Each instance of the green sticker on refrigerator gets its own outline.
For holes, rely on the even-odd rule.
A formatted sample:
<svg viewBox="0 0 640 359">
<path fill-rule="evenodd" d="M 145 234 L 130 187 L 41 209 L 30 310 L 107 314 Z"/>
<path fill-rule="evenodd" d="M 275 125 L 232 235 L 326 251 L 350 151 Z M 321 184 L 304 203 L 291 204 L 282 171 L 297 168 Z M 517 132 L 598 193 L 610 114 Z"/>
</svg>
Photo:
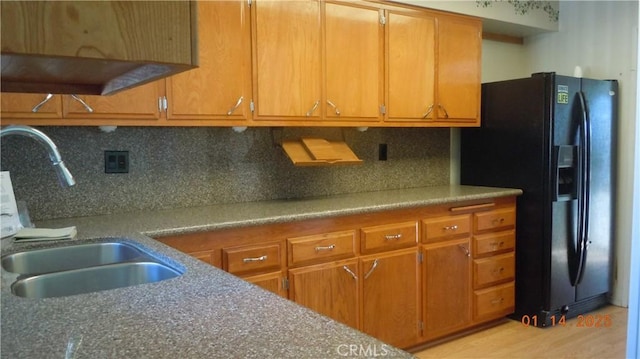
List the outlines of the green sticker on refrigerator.
<svg viewBox="0 0 640 359">
<path fill-rule="evenodd" d="M 568 104 L 569 102 L 569 91 L 568 86 L 564 85 L 558 85 L 557 94 L 557 103 L 560 104 Z"/>
</svg>

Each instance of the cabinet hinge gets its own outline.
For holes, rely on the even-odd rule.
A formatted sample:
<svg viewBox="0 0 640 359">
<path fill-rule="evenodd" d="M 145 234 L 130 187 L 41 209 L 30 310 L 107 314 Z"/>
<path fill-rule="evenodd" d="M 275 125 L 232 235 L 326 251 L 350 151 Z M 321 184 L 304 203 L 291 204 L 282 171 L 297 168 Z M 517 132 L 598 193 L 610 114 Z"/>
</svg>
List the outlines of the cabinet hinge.
<svg viewBox="0 0 640 359">
<path fill-rule="evenodd" d="M 380 113 L 383 115 L 387 114 L 386 113 L 386 107 L 383 103 L 383 105 L 380 105 Z"/>
<path fill-rule="evenodd" d="M 251 100 L 249 106 L 250 104 L 250 110 L 253 114 L 255 107 L 253 100 Z"/>
<path fill-rule="evenodd" d="M 385 25 L 386 23 L 386 18 L 384 14 L 384 10 L 380 9 L 379 10 L 379 21 L 381 25 Z"/>
<path fill-rule="evenodd" d="M 282 286 L 284 290 L 289 290 L 289 284 L 288 277 L 287 279 L 286 277 L 282 279 Z"/>
</svg>

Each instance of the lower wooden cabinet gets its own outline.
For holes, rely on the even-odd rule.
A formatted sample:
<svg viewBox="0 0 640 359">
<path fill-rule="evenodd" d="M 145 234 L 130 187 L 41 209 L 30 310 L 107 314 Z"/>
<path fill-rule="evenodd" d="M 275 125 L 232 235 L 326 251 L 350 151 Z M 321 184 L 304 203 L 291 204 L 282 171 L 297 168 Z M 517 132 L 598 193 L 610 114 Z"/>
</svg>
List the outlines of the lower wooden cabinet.
<svg viewBox="0 0 640 359">
<path fill-rule="evenodd" d="M 359 315 L 360 301 L 358 279 L 358 259 L 347 260 L 297 268 L 289 270 L 289 298 L 297 303 L 354 328 L 359 328 Z"/>
<path fill-rule="evenodd" d="M 421 331 L 419 318 L 420 308 L 420 271 L 421 267 L 418 249 L 414 247 L 409 250 L 395 251 L 361 258 L 363 289 L 363 312 L 362 331 L 392 345 L 399 347 L 408 347 L 416 344 L 419 340 Z"/>
<path fill-rule="evenodd" d="M 425 338 L 434 339 L 458 330 L 467 326 L 471 323 L 471 261 L 469 236 L 461 239 L 452 240 L 432 245 L 424 246 L 425 278 L 423 283 L 424 293 L 424 318 Z"/>
<path fill-rule="evenodd" d="M 260 287 L 266 290 L 274 293 L 279 295 L 284 298 L 288 298 L 288 291 L 285 285 L 287 278 L 286 273 L 280 272 L 271 273 L 242 277 L 243 279 Z"/>
<path fill-rule="evenodd" d="M 406 349 L 474 328 L 513 313 L 515 300 L 515 196 L 357 215 L 239 228 L 162 238 L 158 240 L 223 269 L 263 288 L 375 337 L 389 344 Z"/>
</svg>

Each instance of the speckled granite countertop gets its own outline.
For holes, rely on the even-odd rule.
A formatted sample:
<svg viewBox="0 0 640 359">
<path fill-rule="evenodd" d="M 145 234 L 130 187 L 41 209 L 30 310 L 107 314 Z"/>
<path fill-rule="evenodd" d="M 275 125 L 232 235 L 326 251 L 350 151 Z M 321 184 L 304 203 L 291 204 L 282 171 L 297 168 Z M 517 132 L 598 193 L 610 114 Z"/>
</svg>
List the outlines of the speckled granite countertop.
<svg viewBox="0 0 640 359">
<path fill-rule="evenodd" d="M 335 358 L 372 356 L 407 357 L 411 355 L 274 295 L 149 238 L 161 236 L 232 227 L 271 223 L 486 198 L 520 195 L 521 190 L 458 186 L 444 186 L 305 199 L 222 205 L 166 211 L 130 213 L 104 216 L 59 219 L 36 223 L 38 227 L 57 228 L 75 224 L 78 229 L 78 242 L 104 241 L 114 237 L 133 241 L 186 272 L 180 277 L 155 283 L 67 297 L 40 299 L 25 299 L 11 294 L 10 286 L 16 275 L 2 270 L 1 307 L 1 357 L 6 358 L 63 358 L 69 350 L 75 358 Z M 2 240 L 2 254 L 53 244 L 16 244 L 11 238 Z"/>
</svg>

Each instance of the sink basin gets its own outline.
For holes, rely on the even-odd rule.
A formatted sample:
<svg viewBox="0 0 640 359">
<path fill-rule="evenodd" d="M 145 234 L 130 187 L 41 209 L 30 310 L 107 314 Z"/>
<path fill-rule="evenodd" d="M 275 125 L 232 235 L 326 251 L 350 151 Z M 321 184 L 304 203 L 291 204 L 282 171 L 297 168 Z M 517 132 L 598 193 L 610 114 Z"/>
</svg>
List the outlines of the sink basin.
<svg viewBox="0 0 640 359">
<path fill-rule="evenodd" d="M 118 242 L 109 242 L 107 243 L 98 243 L 82 244 L 60 247 L 33 250 L 11 254 L 2 257 L 1 264 L 6 271 L 23 274 L 38 274 L 83 268 L 99 265 L 130 261 L 136 259 L 151 259 L 140 250 L 130 244 Z"/>
<path fill-rule="evenodd" d="M 182 273 L 164 264 L 153 262 L 129 262 L 97 266 L 36 275 L 17 280 L 12 286 L 12 291 L 16 296 L 31 298 L 43 298 L 67 296 L 118 288 L 160 281 L 180 276 Z"/>
</svg>

